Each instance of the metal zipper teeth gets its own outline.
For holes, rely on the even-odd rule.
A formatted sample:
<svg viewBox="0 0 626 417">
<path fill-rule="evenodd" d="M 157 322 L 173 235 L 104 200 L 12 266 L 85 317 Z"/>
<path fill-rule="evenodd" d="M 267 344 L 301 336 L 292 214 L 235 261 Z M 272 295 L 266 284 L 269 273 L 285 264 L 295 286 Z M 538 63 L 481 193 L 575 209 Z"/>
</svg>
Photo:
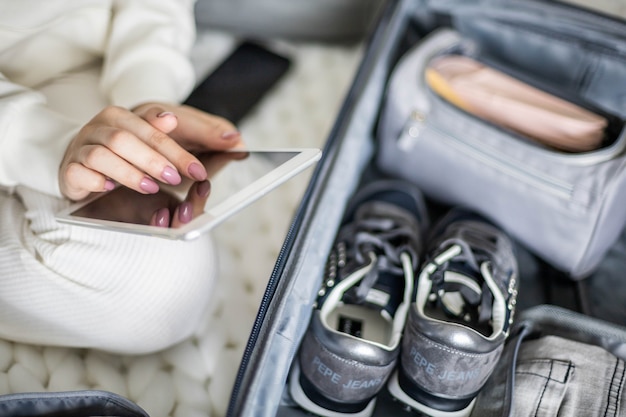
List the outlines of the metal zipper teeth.
<svg viewBox="0 0 626 417">
<path fill-rule="evenodd" d="M 614 159 L 617 156 L 622 154 L 626 147 L 626 124 L 623 118 L 612 113 L 605 112 L 604 117 L 612 117 L 620 119 L 620 131 L 613 142 L 608 145 L 592 151 L 570 154 L 553 151 L 529 144 L 523 143 L 519 144 L 534 150 L 532 151 L 540 152 L 545 156 L 558 161 L 572 165 L 587 166 L 593 165 Z M 478 58 L 469 49 L 468 44 L 457 44 L 456 46 L 440 53 L 435 56 L 438 57 L 452 55 L 460 55 L 480 60 L 483 58 Z M 442 106 L 448 105 L 443 99 L 428 86 L 424 82 L 419 89 L 426 91 L 430 101 Z M 598 108 L 583 100 L 578 100 L 571 97 L 560 97 L 560 98 L 587 109 L 597 114 L 604 115 Z M 493 62 L 483 60 L 481 61 L 508 75 L 519 79 L 535 88 L 542 89 L 541 87 L 535 85 L 527 79 L 521 79 L 518 74 L 512 74 L 500 65 Z M 481 121 L 474 117 L 478 123 L 490 124 Z M 418 112 L 426 113 L 420 110 Z"/>
<path fill-rule="evenodd" d="M 531 150 L 542 154 L 543 156 L 568 165 L 589 166 L 608 161 L 623 153 L 626 142 L 626 135 L 624 131 L 625 125 L 622 120 L 621 131 L 614 143 L 607 147 L 587 152 L 569 154 L 551 150 L 519 140 L 517 141 L 518 145 Z M 451 113 L 453 117 L 459 117 L 468 119 L 475 123 L 485 125 L 496 131 L 497 127 L 477 117 L 469 115 L 462 111 L 451 105 L 431 89 L 427 85 L 426 92 L 430 101 L 441 108 L 446 112 Z"/>
<path fill-rule="evenodd" d="M 451 135 L 435 126 L 424 114 L 416 111 L 412 116 L 413 122 L 408 127 L 407 131 L 414 129 L 422 130 L 426 128 L 430 129 L 440 137 L 445 140 L 460 151 L 460 152 L 509 176 L 518 179 L 543 190 L 557 197 L 564 199 L 570 199 L 574 189 L 572 185 L 557 180 L 551 177 L 525 169 L 517 164 L 513 161 L 497 156 L 491 152 L 485 152 L 484 148 L 481 148 Z M 412 138 L 411 143 L 414 143 L 417 139 L 414 132 L 409 134 Z"/>
<path fill-rule="evenodd" d="M 291 248 L 294 239 L 293 237 L 297 222 L 292 222 L 288 230 L 283 244 L 280 250 L 272 272 L 260 303 L 258 311 L 251 329 L 247 344 L 241 358 L 240 365 L 231 393 L 230 401 L 226 416 L 230 417 L 234 416 L 235 399 L 239 397 L 244 376 L 260 334 L 261 328 L 268 310 L 277 286 L 279 275 L 277 272 L 279 270 L 278 265 L 283 265 L 283 260 L 285 257 L 287 247 Z M 284 269 L 281 266 L 280 270 Z"/>
</svg>

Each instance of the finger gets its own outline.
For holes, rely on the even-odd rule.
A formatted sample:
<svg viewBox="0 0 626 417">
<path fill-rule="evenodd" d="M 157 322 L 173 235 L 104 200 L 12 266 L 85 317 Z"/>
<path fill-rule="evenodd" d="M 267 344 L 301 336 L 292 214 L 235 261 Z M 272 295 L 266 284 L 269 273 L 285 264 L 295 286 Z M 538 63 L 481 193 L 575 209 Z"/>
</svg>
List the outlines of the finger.
<svg viewBox="0 0 626 417">
<path fill-rule="evenodd" d="M 148 145 L 131 132 L 127 130 L 105 126 L 99 126 L 98 131 L 93 135 L 100 138 L 100 143 L 109 150 L 137 168 L 152 177 L 169 184 L 176 185 L 180 183 L 182 179 L 176 167 L 162 154 Z M 94 167 L 99 166 L 98 159 L 101 155 L 102 150 L 94 148 L 84 147 L 81 151 L 83 159 L 93 159 L 88 165 Z M 95 155 L 87 155 L 86 152 L 93 152 Z"/>
<path fill-rule="evenodd" d="M 192 204 L 193 219 L 203 213 L 208 199 L 210 195 L 212 190 L 210 181 L 206 180 L 201 182 L 196 182 L 191 188 L 185 200 Z"/>
<path fill-rule="evenodd" d="M 89 145 L 82 147 L 78 158 L 86 168 L 99 173 L 104 176 L 114 180 L 129 188 L 144 194 L 153 194 L 159 191 L 159 185 L 150 177 L 123 158 L 106 147 L 98 145 Z"/>
<path fill-rule="evenodd" d="M 161 106 L 154 105 L 149 107 L 138 110 L 136 114 L 142 118 L 155 128 L 159 129 L 162 132 L 167 134 L 174 130 L 178 125 L 178 120 L 176 114 L 167 110 Z"/>
<path fill-rule="evenodd" d="M 88 168 L 78 163 L 69 163 L 62 175 L 62 180 L 60 181 L 61 191 L 63 195 L 72 200 L 79 200 L 84 198 L 93 192 L 100 192 L 109 191 L 115 188 L 115 184 L 112 180 L 101 173 Z"/>
<path fill-rule="evenodd" d="M 171 227 L 175 228 L 180 227 L 190 222 L 193 218 L 193 208 L 191 203 L 187 201 L 184 201 L 175 209 L 171 220 Z"/>
<path fill-rule="evenodd" d="M 119 122 L 119 127 L 124 131 L 129 132 L 150 148 L 162 157 L 154 159 L 160 161 L 151 167 L 147 165 L 154 161 L 138 160 L 140 155 L 148 155 L 148 153 L 136 154 L 132 153 L 128 154 L 124 146 L 138 146 L 137 141 L 123 140 L 111 142 L 112 149 L 116 152 L 122 152 L 132 158 L 132 162 L 152 175 L 158 178 L 156 166 L 161 168 L 162 173 L 165 168 L 161 158 L 164 158 L 171 163 L 178 172 L 192 179 L 199 181 L 206 179 L 206 171 L 197 158 L 182 147 L 173 139 L 134 113 L 130 113 L 132 116 L 125 118 Z M 124 136 L 122 132 L 120 136 Z"/>
<path fill-rule="evenodd" d="M 204 213 L 205 206 L 211 192 L 211 183 L 208 181 L 201 181 L 193 184 L 188 193 L 184 202 L 177 207 L 171 220 L 172 227 L 179 227 L 190 222 L 190 221 Z"/>
<path fill-rule="evenodd" d="M 154 212 L 150 220 L 150 225 L 159 227 L 163 227 L 165 228 L 170 227 L 170 221 L 171 217 L 169 208 L 165 207 L 159 209 Z"/>
<path fill-rule="evenodd" d="M 223 150 L 243 146 L 241 134 L 233 124 L 224 118 L 206 113 L 192 107 L 186 106 L 181 106 L 176 112 L 179 121 L 178 126 L 171 134 L 176 140 L 184 144 L 185 148 L 196 150 Z"/>
</svg>

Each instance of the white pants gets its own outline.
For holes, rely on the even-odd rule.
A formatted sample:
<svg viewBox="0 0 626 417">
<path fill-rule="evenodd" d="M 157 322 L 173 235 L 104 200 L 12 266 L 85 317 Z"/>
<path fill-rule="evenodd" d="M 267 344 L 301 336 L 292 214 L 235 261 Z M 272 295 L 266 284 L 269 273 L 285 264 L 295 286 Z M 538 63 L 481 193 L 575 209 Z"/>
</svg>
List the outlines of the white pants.
<svg viewBox="0 0 626 417">
<path fill-rule="evenodd" d="M 95 348 L 122 353 L 146 353 L 167 347 L 191 335 L 208 308 L 217 271 L 216 256 L 211 238 L 207 235 L 189 243 L 59 224 L 53 214 L 70 202 L 18 186 L 13 194 L 0 190 L 0 338 L 36 344 Z M 50 107 L 82 123 L 86 122 L 107 104 L 98 89 L 99 75 L 97 67 L 79 73 L 66 75 L 39 89 L 47 98 Z"/>
<path fill-rule="evenodd" d="M 143 353 L 165 348 L 191 335 L 207 309 L 216 272 L 216 263 L 212 241 L 207 234 L 191 243 L 63 225 L 55 221 L 53 213 L 68 202 L 27 189 L 19 189 L 12 195 L 0 190 L 0 337 L 20 342 L 78 347 L 90 347 L 123 353 Z"/>
</svg>

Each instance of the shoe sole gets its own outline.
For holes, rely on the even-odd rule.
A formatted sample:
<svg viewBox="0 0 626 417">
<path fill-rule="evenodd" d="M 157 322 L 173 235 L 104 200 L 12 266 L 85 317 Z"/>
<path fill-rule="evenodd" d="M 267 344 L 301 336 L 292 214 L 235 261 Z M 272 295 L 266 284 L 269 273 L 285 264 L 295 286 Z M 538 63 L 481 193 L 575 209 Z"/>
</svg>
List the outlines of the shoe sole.
<svg viewBox="0 0 626 417">
<path fill-rule="evenodd" d="M 390 378 L 387 385 L 387 389 L 393 397 L 410 407 L 431 417 L 469 417 L 475 404 L 475 399 L 464 409 L 453 411 L 445 411 L 434 409 L 416 401 L 402 390 L 398 381 L 398 371 L 395 371 Z"/>
<path fill-rule="evenodd" d="M 371 417 L 373 413 L 376 401 L 374 397 L 364 410 L 356 413 L 348 413 L 329 410 L 320 406 L 315 403 L 306 395 L 299 382 L 300 380 L 300 368 L 299 361 L 295 360 L 290 371 L 289 382 L 289 392 L 293 400 L 302 408 L 316 415 L 324 417 Z"/>
</svg>

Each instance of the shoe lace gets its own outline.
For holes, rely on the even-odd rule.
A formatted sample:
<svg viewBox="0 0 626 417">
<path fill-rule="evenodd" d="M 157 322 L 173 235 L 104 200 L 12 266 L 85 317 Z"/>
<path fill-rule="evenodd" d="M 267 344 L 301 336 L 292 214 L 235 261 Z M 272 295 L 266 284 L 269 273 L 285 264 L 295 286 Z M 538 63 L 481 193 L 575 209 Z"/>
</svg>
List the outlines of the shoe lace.
<svg viewBox="0 0 626 417">
<path fill-rule="evenodd" d="M 416 251 L 410 243 L 415 239 L 415 229 L 396 218 L 367 217 L 356 220 L 352 223 L 347 225 L 339 232 L 338 240 L 340 248 L 337 253 L 344 254 L 343 264 L 355 264 L 360 266 L 354 273 L 365 273 L 359 284 L 348 290 L 344 296 L 344 300 L 351 303 L 360 303 L 364 302 L 369 292 L 377 281 L 381 273 L 388 273 L 403 276 L 414 271 L 417 267 L 418 258 Z M 350 246 L 346 242 L 351 242 Z"/>
<path fill-rule="evenodd" d="M 442 239 L 435 243 L 438 247 L 437 254 L 431 262 L 436 266 L 430 277 L 433 284 L 433 292 L 432 299 L 443 312 L 449 317 L 471 322 L 481 325 L 488 325 L 493 319 L 493 313 L 494 291 L 506 291 L 505 276 L 511 274 L 513 270 L 512 260 L 507 258 L 506 254 L 512 251 L 507 240 L 503 239 L 491 226 L 481 222 L 465 221 L 451 224 L 447 227 Z M 460 271 L 468 279 L 461 282 L 447 281 L 445 273 L 448 269 Z M 451 305 L 445 294 L 454 291 L 461 295 L 461 301 Z M 490 288 L 489 283 L 494 283 L 499 288 Z"/>
<path fill-rule="evenodd" d="M 476 323 L 480 325 L 488 324 L 492 316 L 493 296 L 486 282 L 482 277 L 485 273 L 491 274 L 491 266 L 489 261 L 479 262 L 467 243 L 457 239 L 450 239 L 444 249 L 433 262 L 437 267 L 430 275 L 432 286 L 430 301 L 436 304 L 437 308 L 444 312 L 447 317 L 454 318 L 464 321 Z M 459 281 L 446 279 L 446 271 L 463 269 L 465 280 Z M 456 293 L 460 295 L 460 300 L 447 297 L 451 293 Z"/>
</svg>

